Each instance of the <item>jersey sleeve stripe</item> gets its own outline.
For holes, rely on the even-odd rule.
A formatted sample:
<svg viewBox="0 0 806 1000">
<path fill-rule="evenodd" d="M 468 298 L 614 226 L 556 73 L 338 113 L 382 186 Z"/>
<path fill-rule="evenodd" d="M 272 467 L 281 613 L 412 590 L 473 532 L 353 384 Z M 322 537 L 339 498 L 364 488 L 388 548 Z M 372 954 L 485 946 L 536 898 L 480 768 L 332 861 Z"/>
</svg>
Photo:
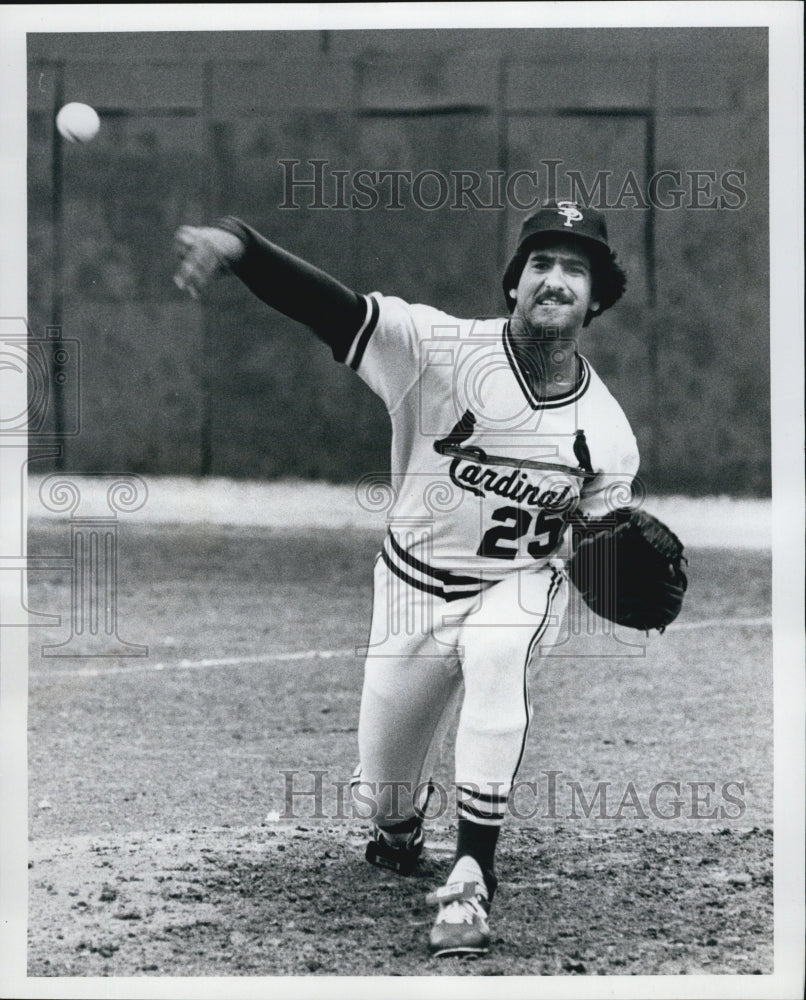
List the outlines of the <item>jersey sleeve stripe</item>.
<svg viewBox="0 0 806 1000">
<path fill-rule="evenodd" d="M 359 367 L 369 341 L 377 325 L 379 314 L 379 305 L 377 299 L 373 296 L 366 296 L 368 306 L 366 318 L 363 325 L 356 335 L 351 349 L 348 353 L 345 363 L 356 372 Z"/>
<path fill-rule="evenodd" d="M 365 311 L 364 318 L 361 325 L 354 335 L 346 353 L 342 359 L 342 362 L 351 366 L 358 342 L 361 336 L 370 320 L 372 313 L 372 303 L 371 296 L 363 296 L 365 307 Z"/>
</svg>

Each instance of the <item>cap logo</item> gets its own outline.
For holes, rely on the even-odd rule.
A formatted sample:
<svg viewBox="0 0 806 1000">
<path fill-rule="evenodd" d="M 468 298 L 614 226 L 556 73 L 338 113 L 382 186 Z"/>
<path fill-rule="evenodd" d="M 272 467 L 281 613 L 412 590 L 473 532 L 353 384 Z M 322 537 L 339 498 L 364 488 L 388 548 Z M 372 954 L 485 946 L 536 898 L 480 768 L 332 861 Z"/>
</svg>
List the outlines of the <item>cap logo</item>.
<svg viewBox="0 0 806 1000">
<path fill-rule="evenodd" d="M 557 206 L 558 214 L 562 215 L 565 219 L 564 227 L 572 228 L 572 222 L 577 222 L 583 220 L 583 214 L 578 210 L 576 202 L 566 201 L 558 201 Z"/>
</svg>

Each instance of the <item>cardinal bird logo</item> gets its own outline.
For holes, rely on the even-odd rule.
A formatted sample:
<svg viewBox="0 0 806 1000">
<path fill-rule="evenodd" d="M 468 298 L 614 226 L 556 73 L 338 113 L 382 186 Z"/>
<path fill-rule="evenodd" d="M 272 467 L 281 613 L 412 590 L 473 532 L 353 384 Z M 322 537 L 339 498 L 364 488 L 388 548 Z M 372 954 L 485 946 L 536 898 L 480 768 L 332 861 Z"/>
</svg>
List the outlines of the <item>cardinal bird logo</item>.
<svg viewBox="0 0 806 1000">
<path fill-rule="evenodd" d="M 576 468 L 555 463 L 488 453 L 480 447 L 467 445 L 468 441 L 477 430 L 476 416 L 468 408 L 447 436 L 434 442 L 435 452 L 452 459 L 449 474 L 452 481 L 461 488 L 481 497 L 488 492 L 524 503 L 546 506 L 567 501 L 570 487 L 546 490 L 546 472 L 558 474 L 562 477 L 585 481 L 594 475 L 583 432 L 578 432 L 574 444 L 574 455 L 580 463 Z M 543 474 L 536 479 L 528 473 L 535 471 Z"/>
</svg>

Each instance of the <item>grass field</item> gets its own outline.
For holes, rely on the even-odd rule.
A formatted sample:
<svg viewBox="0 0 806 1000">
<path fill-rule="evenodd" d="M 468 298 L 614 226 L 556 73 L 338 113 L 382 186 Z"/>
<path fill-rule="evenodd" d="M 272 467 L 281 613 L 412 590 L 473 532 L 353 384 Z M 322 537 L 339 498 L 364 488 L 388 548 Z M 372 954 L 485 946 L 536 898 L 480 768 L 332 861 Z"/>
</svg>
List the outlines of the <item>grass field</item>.
<svg viewBox="0 0 806 1000">
<path fill-rule="evenodd" d="M 492 953 L 478 962 L 431 961 L 424 945 L 432 916 L 423 894 L 445 876 L 450 862 L 451 813 L 435 817 L 423 870 L 407 881 L 381 873 L 362 862 L 366 824 L 339 818 L 337 783 L 348 779 L 354 765 L 362 663 L 354 650 L 367 638 L 371 569 L 380 538 L 375 531 L 317 529 L 296 534 L 255 527 L 129 524 L 120 532 L 119 635 L 149 648 L 144 657 L 43 658 L 40 647 L 69 635 L 70 568 L 30 573 L 30 608 L 62 617 L 62 625 L 31 630 L 29 728 L 30 854 L 29 975 L 506 975 L 768 973 L 772 971 L 772 690 L 769 555 L 762 551 L 690 550 L 688 602 L 678 623 L 626 655 L 610 638 L 574 636 L 535 666 L 533 727 L 519 777 L 536 785 L 525 789 L 529 819 L 511 819 L 502 837 Z M 30 529 L 29 554 L 69 555 L 69 532 L 58 522 L 35 521 Z M 285 771 L 293 771 L 296 791 L 312 790 L 315 770 L 323 775 L 323 818 L 315 818 L 313 797 L 297 798 L 287 819 Z M 581 805 L 606 783 L 606 815 Z M 448 787 L 452 773 L 448 743 L 435 778 Z"/>
</svg>

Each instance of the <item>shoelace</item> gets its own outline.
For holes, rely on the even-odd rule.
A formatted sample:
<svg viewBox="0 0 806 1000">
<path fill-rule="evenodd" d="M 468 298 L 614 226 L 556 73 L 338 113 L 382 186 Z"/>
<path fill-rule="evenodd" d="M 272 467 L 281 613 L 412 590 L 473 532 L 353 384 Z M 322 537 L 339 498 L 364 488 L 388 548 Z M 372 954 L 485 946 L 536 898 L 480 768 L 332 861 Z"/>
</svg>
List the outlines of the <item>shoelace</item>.
<svg viewBox="0 0 806 1000">
<path fill-rule="evenodd" d="M 437 917 L 437 923 L 459 924 L 463 923 L 472 924 L 476 918 L 486 921 L 486 912 L 477 897 L 469 899 L 453 901 L 441 907 Z"/>
<path fill-rule="evenodd" d="M 408 836 L 408 840 L 398 841 L 389 840 L 389 836 L 378 830 L 377 837 L 378 841 L 391 849 L 401 851 L 407 851 L 415 849 L 424 838 L 424 832 L 421 828 Z"/>
</svg>

